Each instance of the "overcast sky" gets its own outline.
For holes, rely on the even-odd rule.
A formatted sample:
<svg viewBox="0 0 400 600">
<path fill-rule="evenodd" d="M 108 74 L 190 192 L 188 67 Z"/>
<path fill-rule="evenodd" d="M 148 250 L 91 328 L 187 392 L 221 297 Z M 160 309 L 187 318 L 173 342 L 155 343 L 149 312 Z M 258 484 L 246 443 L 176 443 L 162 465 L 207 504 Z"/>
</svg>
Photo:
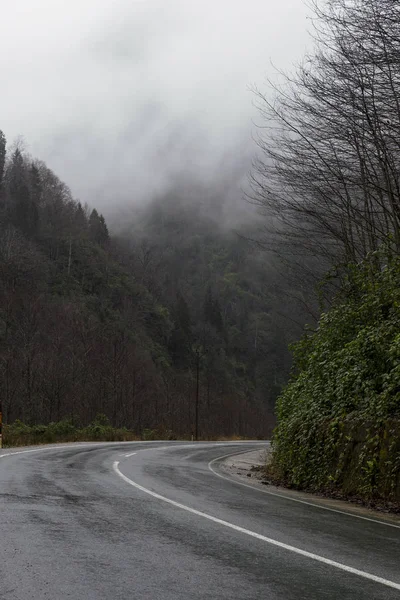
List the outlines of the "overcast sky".
<svg viewBox="0 0 400 600">
<path fill-rule="evenodd" d="M 302 57 L 308 42 L 308 11 L 301 0 L 14 0 L 3 4 L 1 12 L 0 60 L 1 85 L 0 104 L 0 125 L 9 141 L 22 134 L 32 155 L 44 160 L 72 188 L 74 195 L 109 212 L 111 207 L 122 202 L 137 202 L 149 198 L 181 176 L 195 176 L 210 183 L 224 168 L 229 173 L 238 165 L 248 167 L 254 111 L 249 85 L 263 86 L 265 76 L 272 73 L 271 62 L 285 68 Z"/>
</svg>

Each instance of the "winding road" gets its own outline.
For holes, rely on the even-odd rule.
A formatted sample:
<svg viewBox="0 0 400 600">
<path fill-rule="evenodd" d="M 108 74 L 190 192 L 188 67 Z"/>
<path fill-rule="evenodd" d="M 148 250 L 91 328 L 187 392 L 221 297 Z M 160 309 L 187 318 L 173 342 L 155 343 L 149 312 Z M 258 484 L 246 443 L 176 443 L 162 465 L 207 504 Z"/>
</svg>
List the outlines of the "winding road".
<svg viewBox="0 0 400 600">
<path fill-rule="evenodd" d="M 315 600 L 392 600 L 400 598 L 400 525 L 373 517 L 360 517 L 351 512 L 330 510 L 321 506 L 296 501 L 284 495 L 273 495 L 266 489 L 220 477 L 220 457 L 261 448 L 265 442 L 211 443 L 162 442 L 79 444 L 20 450 L 0 451 L 0 600 L 115 600 L 119 599 L 178 600 Z"/>
</svg>

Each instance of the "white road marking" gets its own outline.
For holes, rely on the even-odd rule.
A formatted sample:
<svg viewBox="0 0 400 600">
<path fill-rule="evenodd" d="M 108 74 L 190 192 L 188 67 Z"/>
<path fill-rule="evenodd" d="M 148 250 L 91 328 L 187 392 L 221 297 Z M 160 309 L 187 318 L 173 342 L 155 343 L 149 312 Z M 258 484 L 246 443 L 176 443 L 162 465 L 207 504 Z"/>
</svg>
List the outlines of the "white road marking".
<svg viewBox="0 0 400 600">
<path fill-rule="evenodd" d="M 346 572 L 400 591 L 400 584 L 369 573 L 326 558 L 290 545 L 286 544 L 223 520 L 180 503 L 163 496 L 144 487 L 125 476 L 119 469 L 119 461 L 113 462 L 113 468 L 116 474 L 123 479 L 126 483 L 147 494 L 180 509 L 213 522 L 280 548 L 324 564 Z"/>
<path fill-rule="evenodd" d="M 270 544 L 324 564 L 361 577 L 400 591 L 400 584 L 326 558 L 278 541 L 238 526 L 187 506 L 165 497 L 150 490 L 133 481 L 124 475 L 119 469 L 119 461 L 113 462 L 113 469 L 126 483 L 155 498 L 193 514 Z M 108 445 L 103 442 L 96 443 L 86 443 L 77 445 L 55 446 L 25 450 L 0 454 L 0 459 L 11 456 L 43 451 L 67 449 L 82 448 L 91 446 Z M 290 498 L 262 490 L 258 490 L 265 493 L 287 499 L 306 504 L 326 510 L 375 522 L 379 524 L 390 525 L 381 521 L 377 521 L 342 511 L 319 506 L 305 501 Z M 252 489 L 258 489 L 253 487 L 223 476 L 215 472 L 210 466 L 214 462 L 233 455 L 241 454 L 240 452 L 217 458 L 209 462 L 209 467 L 212 472 L 222 478 L 243 485 Z M 144 443 L 142 442 L 114 442 L 114 444 L 129 443 Z M 179 448 L 182 447 L 177 444 L 171 447 Z M 186 447 L 195 447 L 195 445 L 189 445 Z M 137 453 L 133 453 L 127 456 L 131 456 Z M 392 527 L 399 527 L 395 525 L 391 525 Z M 156 447 L 153 449 L 162 449 Z M 232 442 L 225 445 L 233 444 Z"/>
<path fill-rule="evenodd" d="M 22 454 L 45 451 L 56 450 L 68 449 L 72 450 L 76 448 L 94 447 L 98 446 L 111 447 L 119 446 L 123 444 L 140 444 L 155 443 L 151 441 L 122 441 L 120 442 L 89 442 L 78 444 L 71 443 L 67 445 L 60 446 L 56 445 L 52 445 L 45 447 L 5 453 L 0 455 L 0 459 L 7 457 L 14 456 Z"/>
<path fill-rule="evenodd" d="M 115 442 L 86 442 L 78 444 L 72 443 L 65 445 L 60 446 L 56 445 L 51 445 L 44 447 L 18 451 L 14 451 L 6 453 L 0 454 L 0 459 L 7 457 L 14 456 L 22 454 L 55 450 L 69 449 L 91 447 L 102 446 L 106 447 L 110 447 L 119 446 L 125 444 L 151 444 L 155 441 L 123 441 L 119 442 L 117 441 Z M 171 447 L 181 447 L 171 441 Z M 156 446 L 150 449 L 162 449 L 160 447 Z M 167 448 L 165 445 L 163 448 Z"/>
<path fill-rule="evenodd" d="M 30 453 L 54 450 L 69 449 L 99 446 L 110 447 L 127 444 L 152 444 L 158 442 L 157 441 L 138 441 L 104 442 L 85 442 L 78 444 L 71 443 L 69 444 L 60 446 L 56 445 L 51 445 L 44 447 L 37 448 L 18 451 L 14 451 L 0 454 L 0 459 L 7 457 L 23 454 Z M 149 449 L 160 450 L 170 448 L 181 448 L 190 447 L 192 448 L 197 447 L 202 448 L 201 444 L 191 443 L 193 444 L 180 445 L 171 441 L 168 446 L 155 446 Z M 248 442 L 245 441 L 241 442 L 219 442 L 212 445 L 233 445 L 242 443 L 244 444 L 253 443 L 257 444 L 261 442 Z"/>
<path fill-rule="evenodd" d="M 101 443 L 96 444 L 92 444 L 88 443 L 90 444 L 73 445 L 61 446 L 54 446 L 43 448 L 38 448 L 20 451 L 6 453 L 0 455 L 0 459 L 7 457 L 12 456 L 29 453 L 44 451 L 53 450 L 66 449 L 70 449 L 87 447 L 91 445 L 97 445 Z"/>
<path fill-rule="evenodd" d="M 141 452 L 145 452 L 154 451 L 164 450 L 179 449 L 179 450 L 189 448 L 193 450 L 195 448 L 199 450 L 203 450 L 204 448 L 208 448 L 223 445 L 227 445 L 236 444 L 236 442 L 231 442 L 227 443 L 223 442 L 215 443 L 208 443 L 206 446 L 194 443 L 180 445 L 176 444 L 165 446 L 157 446 L 150 448 L 146 448 L 140 449 L 135 452 L 128 454 L 121 454 L 120 457 L 128 458 L 132 456 Z M 238 453 L 238 454 L 242 454 L 242 451 Z"/>
<path fill-rule="evenodd" d="M 359 515 L 338 509 L 328 507 L 304 500 L 288 496 L 274 492 L 241 482 L 235 479 L 217 472 L 212 467 L 213 464 L 223 459 L 237 455 L 244 454 L 243 452 L 238 453 L 228 454 L 211 460 L 208 464 L 208 468 L 212 473 L 220 478 L 235 484 L 237 484 L 268 495 L 298 503 L 307 505 L 316 508 L 363 520 L 390 527 L 400 529 L 400 525 L 398 525 L 372 518 Z"/>
<path fill-rule="evenodd" d="M 265 494 L 328 511 L 390 527 L 400 529 L 400 525 L 390 523 L 340 510 L 327 507 L 303 500 L 280 494 L 273 492 L 240 482 L 232 478 L 223 475 L 215 471 L 212 467 L 213 464 L 228 457 L 243 454 L 243 452 L 236 452 L 234 453 L 225 455 L 214 459 L 208 463 L 208 468 L 212 473 L 220 478 Z M 82 448 L 91 446 L 110 445 L 153 443 L 149 441 L 143 441 L 139 442 L 110 442 L 106 443 L 102 442 L 90 442 L 77 445 L 51 446 L 44 448 L 38 448 L 0 454 L 0 459 L 11 456 L 42 451 Z M 177 444 L 172 444 L 169 446 L 155 447 L 150 450 L 158 450 L 174 448 L 201 448 L 201 445 L 189 444 L 181 446 Z M 217 442 L 212 446 L 223 445 L 234 445 L 239 442 Z M 136 454 L 136 452 L 124 456 L 127 458 Z M 138 452 L 145 450 L 148 451 L 149 449 L 138 450 Z M 251 442 L 257 444 L 260 442 Z"/>
</svg>

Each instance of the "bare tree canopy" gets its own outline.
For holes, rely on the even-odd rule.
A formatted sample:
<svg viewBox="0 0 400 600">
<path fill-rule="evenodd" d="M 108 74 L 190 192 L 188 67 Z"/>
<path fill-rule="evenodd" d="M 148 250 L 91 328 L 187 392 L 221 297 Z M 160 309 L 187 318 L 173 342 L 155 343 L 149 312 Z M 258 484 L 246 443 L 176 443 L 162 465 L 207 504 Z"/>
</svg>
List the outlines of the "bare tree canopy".
<svg viewBox="0 0 400 600">
<path fill-rule="evenodd" d="M 273 239 L 297 252 L 315 255 L 332 263 L 357 261 L 391 237 L 395 249 L 400 249 L 400 3 L 392 0 L 331 0 L 326 3 L 314 3 L 314 51 L 304 58 L 293 74 L 279 73 L 279 83 L 268 82 L 274 88 L 274 99 L 255 88 L 257 103 L 262 120 L 257 140 L 261 153 L 254 166 L 252 177 L 252 200 L 275 219 Z"/>
</svg>

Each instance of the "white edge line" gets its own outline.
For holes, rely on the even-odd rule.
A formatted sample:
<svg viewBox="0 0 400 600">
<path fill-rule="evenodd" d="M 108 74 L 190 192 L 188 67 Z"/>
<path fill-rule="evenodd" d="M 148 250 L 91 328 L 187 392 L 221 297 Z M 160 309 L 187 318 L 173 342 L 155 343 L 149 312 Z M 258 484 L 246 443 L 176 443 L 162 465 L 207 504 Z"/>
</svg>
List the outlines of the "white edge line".
<svg viewBox="0 0 400 600">
<path fill-rule="evenodd" d="M 41 452 L 45 451 L 69 449 L 72 450 L 76 448 L 85 448 L 101 446 L 106 447 L 112 447 L 119 446 L 125 444 L 151 444 L 155 441 L 118 441 L 106 442 L 100 441 L 98 442 L 83 442 L 78 444 L 72 443 L 65 445 L 60 446 L 58 445 L 51 445 L 44 447 L 37 448 L 10 452 L 0 454 L 0 459 L 7 457 L 15 456 L 28 453 Z M 178 447 L 178 444 L 174 445 L 170 447 Z M 158 446 L 155 446 L 154 449 L 159 448 Z M 163 448 L 168 448 L 164 446 Z"/>
<path fill-rule="evenodd" d="M 204 445 L 194 443 L 186 444 L 176 444 L 165 446 L 155 446 L 151 448 L 145 448 L 139 449 L 135 452 L 127 454 L 121 454 L 120 457 L 128 458 L 141 452 L 145 452 L 162 450 L 171 449 L 182 449 L 191 448 L 192 450 L 196 448 L 200 450 L 207 448 L 223 445 L 227 445 L 236 444 L 236 442 L 214 442 L 209 442 L 207 446 L 202 446 Z M 237 453 L 242 455 L 243 451 Z M 255 450 L 249 450 L 250 453 Z M 136 443 L 142 443 L 141 441 Z M 259 443 L 258 441 L 253 443 Z"/>
<path fill-rule="evenodd" d="M 102 444 L 102 442 L 92 443 L 86 443 L 77 445 L 73 445 L 55 446 L 57 445 L 42 448 L 38 448 L 26 450 L 11 452 L 5 453 L 0 455 L 0 459 L 7 457 L 14 456 L 22 454 L 37 452 L 53 450 L 71 449 L 78 448 L 82 448 L 92 446 L 96 446 Z"/>
<path fill-rule="evenodd" d="M 351 567 L 301 549 L 278 541 L 220 519 L 182 504 L 163 496 L 144 487 L 130 479 L 121 472 L 119 468 L 119 461 L 113 462 L 113 468 L 116 474 L 120 477 L 127 483 L 137 489 L 157 499 L 190 513 L 249 536 L 288 551 L 338 569 L 361 577 L 400 591 L 400 584 Z"/>
<path fill-rule="evenodd" d="M 359 515 L 349 512 L 324 506 L 304 500 L 299 499 L 263 489 L 238 481 L 232 477 L 223 475 L 212 468 L 213 464 L 226 458 L 246 453 L 234 453 L 215 458 L 208 463 L 208 467 L 211 472 L 218 477 L 225 480 L 271 496 L 295 502 L 316 508 L 351 517 L 394 528 L 400 529 L 400 525 L 398 525 L 372 518 Z"/>
</svg>

